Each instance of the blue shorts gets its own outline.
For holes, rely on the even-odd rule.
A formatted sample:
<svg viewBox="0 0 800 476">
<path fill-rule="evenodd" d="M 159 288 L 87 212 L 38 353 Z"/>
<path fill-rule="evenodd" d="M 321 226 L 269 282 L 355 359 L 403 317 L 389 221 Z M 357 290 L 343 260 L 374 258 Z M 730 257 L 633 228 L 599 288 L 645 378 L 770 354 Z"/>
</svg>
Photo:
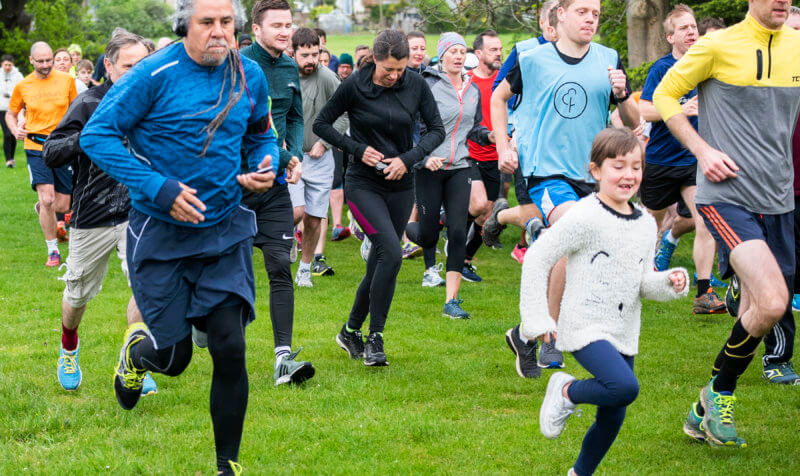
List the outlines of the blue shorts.
<svg viewBox="0 0 800 476">
<path fill-rule="evenodd" d="M 71 164 L 56 168 L 50 168 L 45 164 L 41 151 L 29 150 L 25 149 L 27 163 L 32 189 L 36 192 L 36 185 L 41 184 L 47 184 L 54 185 L 55 191 L 62 194 L 69 195 L 72 193 L 72 182 L 73 172 Z"/>
<path fill-rule="evenodd" d="M 753 240 L 762 240 L 766 243 L 779 265 L 782 273 L 787 276 L 794 275 L 795 263 L 794 217 L 792 212 L 776 215 L 766 215 L 754 213 L 736 205 L 719 203 L 709 205 L 697 204 L 698 210 L 702 216 L 707 227 L 719 245 L 719 269 L 723 279 L 727 279 L 735 272 L 730 265 L 729 259 L 731 251 L 742 242 Z"/>
<path fill-rule="evenodd" d="M 180 341 L 191 333 L 191 318 L 207 316 L 214 309 L 224 307 L 241 299 L 249 305 L 248 323 L 254 319 L 255 288 L 252 261 L 253 237 L 256 231 L 255 213 L 242 207 L 237 207 L 220 222 L 207 228 L 190 228 L 164 222 L 133 209 L 130 213 L 127 235 L 127 257 L 132 290 L 144 322 L 148 326 L 157 348 L 166 348 Z"/>
<path fill-rule="evenodd" d="M 539 209 L 544 219 L 545 226 L 550 226 L 549 219 L 550 215 L 554 209 L 564 203 L 571 201 L 577 201 L 586 196 L 592 193 L 594 185 L 583 182 L 574 181 L 558 178 L 541 180 L 531 176 L 528 180 L 528 193 L 531 200 Z"/>
</svg>

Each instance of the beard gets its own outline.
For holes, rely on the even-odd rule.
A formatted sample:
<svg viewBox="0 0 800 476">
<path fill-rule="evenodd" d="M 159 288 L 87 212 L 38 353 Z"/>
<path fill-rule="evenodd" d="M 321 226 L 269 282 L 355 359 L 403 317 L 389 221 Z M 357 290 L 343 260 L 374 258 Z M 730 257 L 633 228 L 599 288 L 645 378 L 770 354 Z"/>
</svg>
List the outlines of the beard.
<svg viewBox="0 0 800 476">
<path fill-rule="evenodd" d="M 34 68 L 37 73 L 43 76 L 48 76 L 51 72 L 53 68 L 54 67 L 48 67 L 44 68 Z"/>
<path fill-rule="evenodd" d="M 203 54 L 202 57 L 201 64 L 205 66 L 218 66 L 222 64 L 227 56 L 229 49 L 229 45 L 224 41 L 211 41 L 206 45 L 206 49 L 213 47 L 217 47 L 221 46 L 226 49 L 224 53 L 220 54 Z"/>
<path fill-rule="evenodd" d="M 489 60 L 484 60 L 484 65 L 491 71 L 495 71 L 499 70 L 502 66 L 502 62 L 499 60 L 495 61 Z"/>
</svg>

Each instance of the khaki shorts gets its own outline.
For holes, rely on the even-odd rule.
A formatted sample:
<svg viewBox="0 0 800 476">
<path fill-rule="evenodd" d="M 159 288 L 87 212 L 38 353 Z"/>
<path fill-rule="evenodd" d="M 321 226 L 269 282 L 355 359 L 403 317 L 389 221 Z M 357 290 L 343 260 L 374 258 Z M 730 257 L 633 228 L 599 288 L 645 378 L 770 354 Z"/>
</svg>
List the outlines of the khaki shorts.
<svg viewBox="0 0 800 476">
<path fill-rule="evenodd" d="M 327 217 L 334 170 L 334 162 L 332 150 L 328 149 L 319 159 L 311 158 L 308 154 L 304 154 L 303 165 L 303 170 L 300 181 L 296 184 L 288 184 L 291 199 L 293 207 L 305 206 L 305 214 L 323 219 Z"/>
<path fill-rule="evenodd" d="M 99 293 L 102 288 L 102 283 L 107 271 L 109 258 L 114 249 L 121 261 L 121 269 L 128 280 L 128 268 L 126 258 L 126 233 L 128 221 L 115 226 L 84 229 L 70 229 L 69 253 L 66 262 L 67 271 L 61 279 L 66 283 L 62 299 L 73 308 L 82 307 Z"/>
</svg>

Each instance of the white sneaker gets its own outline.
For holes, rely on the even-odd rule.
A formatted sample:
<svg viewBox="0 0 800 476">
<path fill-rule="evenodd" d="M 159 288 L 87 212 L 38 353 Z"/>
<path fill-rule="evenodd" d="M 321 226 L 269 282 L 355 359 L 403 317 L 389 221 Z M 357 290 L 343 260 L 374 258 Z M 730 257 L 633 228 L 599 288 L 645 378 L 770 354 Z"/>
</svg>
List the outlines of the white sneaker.
<svg viewBox="0 0 800 476">
<path fill-rule="evenodd" d="M 445 285 L 446 281 L 439 275 L 443 268 L 443 263 L 439 263 L 436 265 L 432 266 L 425 270 L 422 281 L 422 287 L 436 287 Z"/>
<path fill-rule="evenodd" d="M 540 411 L 540 429 L 543 435 L 550 439 L 554 439 L 558 437 L 563 430 L 566 421 L 576 410 L 576 405 L 566 399 L 562 393 L 563 387 L 568 383 L 576 380 L 574 377 L 564 372 L 556 372 L 551 377 L 548 383 L 545 396 Z"/>
<path fill-rule="evenodd" d="M 290 263 L 294 263 L 297 261 L 298 255 L 298 250 L 297 243 L 296 239 L 292 239 L 292 246 L 290 250 L 290 256 L 289 254 Z"/>
<path fill-rule="evenodd" d="M 368 259 L 371 247 L 371 243 L 369 239 L 366 236 L 362 242 L 360 249 L 360 252 L 362 259 L 366 262 Z"/>
<path fill-rule="evenodd" d="M 311 272 L 310 268 L 308 269 L 304 269 L 298 268 L 295 280 L 295 284 L 299 287 L 314 287 L 311 279 Z"/>
</svg>

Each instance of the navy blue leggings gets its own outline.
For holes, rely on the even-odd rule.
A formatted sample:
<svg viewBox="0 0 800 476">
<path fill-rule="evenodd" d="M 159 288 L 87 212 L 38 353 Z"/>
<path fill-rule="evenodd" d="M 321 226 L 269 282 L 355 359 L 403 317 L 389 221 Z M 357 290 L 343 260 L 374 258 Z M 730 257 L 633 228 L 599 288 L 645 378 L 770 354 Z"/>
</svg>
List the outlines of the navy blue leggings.
<svg viewBox="0 0 800 476">
<path fill-rule="evenodd" d="M 633 371 L 634 357 L 622 355 L 605 339 L 590 344 L 572 354 L 575 358 L 595 378 L 574 381 L 569 387 L 567 392 L 570 400 L 576 404 L 587 403 L 597 405 L 596 420 L 584 436 L 581 451 L 572 469 L 580 476 L 592 475 L 613 443 L 623 423 L 627 407 L 635 400 L 639 392 L 639 383 Z"/>
</svg>

